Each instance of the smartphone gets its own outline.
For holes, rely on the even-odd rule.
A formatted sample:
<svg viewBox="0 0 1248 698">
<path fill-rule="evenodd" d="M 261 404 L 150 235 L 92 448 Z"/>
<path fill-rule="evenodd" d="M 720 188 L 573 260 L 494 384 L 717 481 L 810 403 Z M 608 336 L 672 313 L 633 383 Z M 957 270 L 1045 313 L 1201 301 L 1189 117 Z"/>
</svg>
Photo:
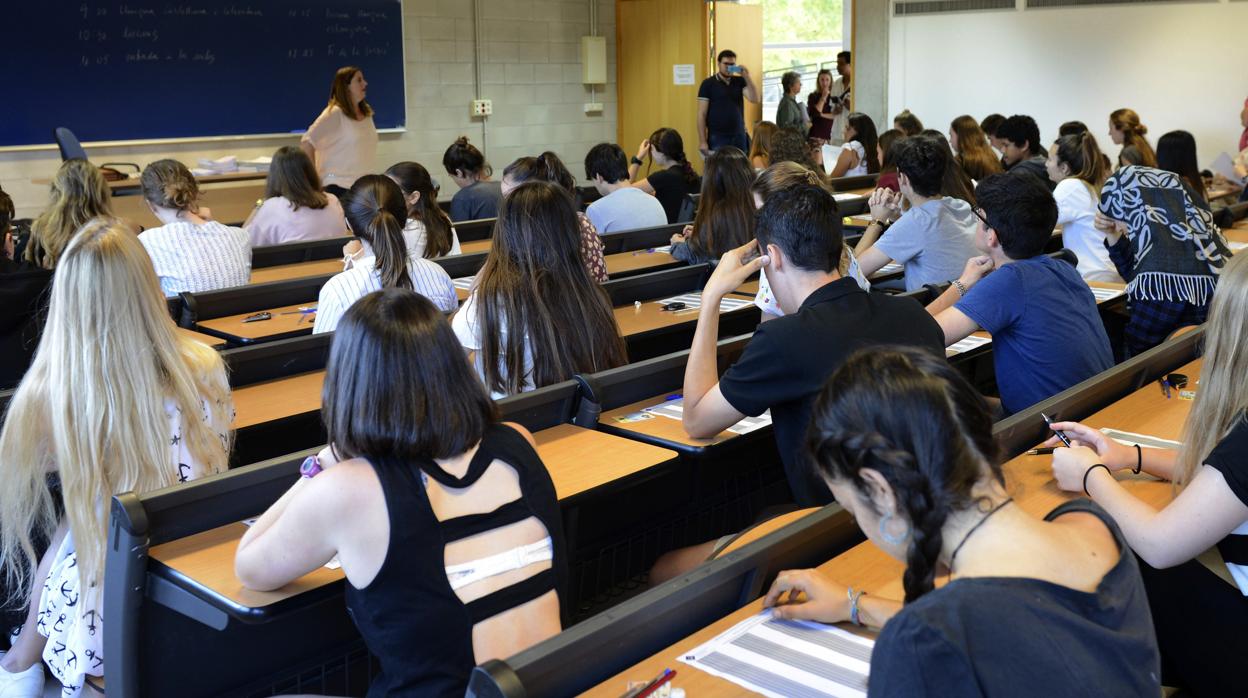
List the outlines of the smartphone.
<svg viewBox="0 0 1248 698">
<path fill-rule="evenodd" d="M 742 74 L 742 70 L 741 66 L 737 65 L 732 65 L 727 67 L 727 72 L 731 75 L 738 75 Z"/>
<path fill-rule="evenodd" d="M 252 322 L 271 320 L 272 316 L 270 312 L 259 312 L 244 318 L 243 322 L 247 323 Z"/>
<path fill-rule="evenodd" d="M 683 302 L 675 301 L 677 302 L 671 302 L 666 304 L 661 307 L 661 310 L 666 311 L 674 311 L 686 309 L 687 305 Z"/>
</svg>

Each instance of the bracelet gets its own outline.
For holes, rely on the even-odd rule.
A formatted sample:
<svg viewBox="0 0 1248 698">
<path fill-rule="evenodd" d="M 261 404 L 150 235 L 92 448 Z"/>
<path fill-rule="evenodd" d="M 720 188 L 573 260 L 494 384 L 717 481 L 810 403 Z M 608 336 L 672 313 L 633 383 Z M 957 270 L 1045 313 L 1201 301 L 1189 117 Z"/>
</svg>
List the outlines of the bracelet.
<svg viewBox="0 0 1248 698">
<path fill-rule="evenodd" d="M 1085 472 L 1083 479 L 1083 490 L 1086 496 L 1091 497 L 1090 493 L 1087 488 L 1087 483 L 1088 477 L 1093 470 L 1099 467 L 1105 469 L 1107 473 L 1111 473 L 1112 474 L 1108 467 L 1101 463 L 1097 463 L 1089 467 Z"/>
<path fill-rule="evenodd" d="M 630 161 L 631 163 L 639 166 L 643 165 L 643 161 L 637 157 L 633 156 Z"/>
<path fill-rule="evenodd" d="M 872 219 L 871 225 L 877 225 L 883 229 L 887 229 L 890 225 L 890 223 L 886 221 L 877 219 Z"/>
<path fill-rule="evenodd" d="M 1133 474 L 1140 474 L 1142 467 L 1142 450 L 1140 444 L 1133 444 L 1137 452 L 1137 465 L 1132 471 Z"/>
<path fill-rule="evenodd" d="M 951 285 L 956 288 L 959 293 L 960 297 L 965 297 L 968 291 L 967 287 L 959 280 L 956 279 L 951 281 Z"/>
<path fill-rule="evenodd" d="M 847 590 L 847 594 L 850 606 L 850 622 L 857 626 L 862 626 L 859 603 L 861 597 L 866 595 L 866 591 L 860 591 L 856 592 L 850 586 Z"/>
</svg>

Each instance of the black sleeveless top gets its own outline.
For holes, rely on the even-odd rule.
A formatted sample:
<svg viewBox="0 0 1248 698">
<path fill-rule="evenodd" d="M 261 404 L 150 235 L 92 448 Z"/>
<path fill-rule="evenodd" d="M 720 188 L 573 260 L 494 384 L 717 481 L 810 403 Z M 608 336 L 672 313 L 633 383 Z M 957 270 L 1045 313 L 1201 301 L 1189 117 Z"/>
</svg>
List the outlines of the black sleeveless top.
<svg viewBox="0 0 1248 698">
<path fill-rule="evenodd" d="M 557 497 L 550 476 L 531 445 L 515 430 L 495 423 L 489 427 L 463 478 L 451 477 L 432 460 L 417 463 L 381 462 L 372 464 L 383 488 L 390 524 L 390 538 L 385 560 L 372 583 L 360 590 L 347 583 L 346 604 L 371 653 L 380 659 L 381 673 L 371 686 L 367 696 L 463 696 L 474 664 L 472 628 L 477 623 L 556 590 L 562 602 L 567 584 L 567 563 Z M 553 542 L 552 568 L 466 604 L 452 590 L 445 570 L 444 547 L 452 542 L 530 518 L 541 520 Z M 521 497 L 490 512 L 439 521 L 432 510 L 420 472 L 450 488 L 465 488 L 475 483 L 496 459 L 510 465 L 517 473 Z"/>
</svg>

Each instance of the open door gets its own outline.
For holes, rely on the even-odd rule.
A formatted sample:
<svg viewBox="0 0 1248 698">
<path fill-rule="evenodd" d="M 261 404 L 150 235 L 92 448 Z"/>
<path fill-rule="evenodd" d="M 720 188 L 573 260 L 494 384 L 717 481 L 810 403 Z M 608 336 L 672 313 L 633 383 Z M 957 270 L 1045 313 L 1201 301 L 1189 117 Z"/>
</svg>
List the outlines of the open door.
<svg viewBox="0 0 1248 698">
<path fill-rule="evenodd" d="M 712 2 L 712 46 L 709 55 L 709 64 L 705 65 L 699 79 L 708 75 L 714 70 L 714 58 L 721 50 L 728 49 L 737 54 L 737 64 L 747 67 L 759 91 L 759 104 L 744 100 L 744 118 L 748 133 L 752 134 L 754 126 L 760 121 L 762 112 L 761 95 L 763 75 L 763 5 L 748 5 L 731 2 Z"/>
<path fill-rule="evenodd" d="M 686 156 L 699 172 L 703 168 L 697 149 L 697 92 L 699 83 L 706 75 L 708 24 L 707 4 L 702 0 L 617 0 L 617 68 L 618 102 L 617 135 L 619 145 L 632 157 L 640 143 L 659 127 L 675 128 L 683 137 Z"/>
</svg>

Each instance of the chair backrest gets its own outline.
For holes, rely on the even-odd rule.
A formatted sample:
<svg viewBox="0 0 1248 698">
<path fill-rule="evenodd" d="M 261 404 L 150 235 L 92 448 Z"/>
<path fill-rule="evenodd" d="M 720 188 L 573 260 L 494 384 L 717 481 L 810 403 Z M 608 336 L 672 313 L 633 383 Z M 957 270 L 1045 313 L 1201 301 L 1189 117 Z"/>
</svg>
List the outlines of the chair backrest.
<svg viewBox="0 0 1248 698">
<path fill-rule="evenodd" d="M 690 266 L 643 274 L 616 280 L 611 280 L 601 285 L 608 292 L 612 305 L 617 307 L 639 301 L 646 301 L 669 295 L 683 294 L 699 289 L 709 275 L 710 269 L 706 263 Z"/>
<path fill-rule="evenodd" d="M 681 232 L 685 223 L 676 223 L 653 227 L 614 231 L 601 235 L 604 248 L 604 254 L 614 254 L 622 252 L 659 247 L 668 245 L 673 234 Z"/>
<path fill-rule="evenodd" d="M 1055 259 L 1065 262 L 1076 268 L 1078 264 L 1078 258 L 1076 253 L 1068 248 L 1062 248 L 1047 254 Z"/>
<path fill-rule="evenodd" d="M 256 247 L 252 249 L 252 269 L 311 261 L 341 258 L 343 246 L 353 239 L 351 236 L 345 236 L 320 240 L 298 242 Z"/>
<path fill-rule="evenodd" d="M 733 552 L 622 603 L 506 660 L 491 660 L 474 669 L 466 695 L 475 698 L 520 698 L 525 696 L 574 695 L 584 691 L 624 669 L 734 611 L 761 595 L 780 570 L 819 565 L 859 543 L 864 538 L 850 516 L 836 503 L 822 509 Z"/>
<path fill-rule="evenodd" d="M 326 368 L 334 333 L 323 333 L 310 335 L 243 347 L 224 350 L 220 353 L 228 368 L 230 386 L 234 388 Z"/>
<path fill-rule="evenodd" d="M 69 129 L 65 127 L 57 127 L 53 129 L 53 137 L 58 146 L 62 160 L 63 161 L 74 159 L 87 159 L 87 154 L 75 134 Z"/>
<path fill-rule="evenodd" d="M 834 191 L 839 192 L 855 190 L 875 185 L 878 181 L 879 174 L 869 174 L 865 175 L 848 176 L 830 179 L 829 183 Z"/>
<path fill-rule="evenodd" d="M 693 198 L 695 195 L 689 194 L 682 199 L 681 206 L 678 213 L 677 220 L 679 222 L 685 223 L 693 221 L 695 217 L 698 205 L 698 199 Z"/>
<path fill-rule="evenodd" d="M 474 253 L 442 257 L 430 260 L 443 268 L 452 279 L 475 275 L 482 267 L 489 252 Z"/>
<path fill-rule="evenodd" d="M 456 232 L 458 239 L 462 242 L 486 239 L 492 237 L 492 232 L 497 219 L 495 218 L 489 218 L 485 219 L 480 219 L 454 222 L 453 226 Z"/>
<path fill-rule="evenodd" d="M 200 293 L 183 292 L 181 296 L 184 306 L 179 324 L 183 327 L 191 327 L 197 322 L 232 315 L 269 309 L 298 303 L 315 302 L 322 287 L 334 274 L 319 275 L 236 287 Z"/>
</svg>

